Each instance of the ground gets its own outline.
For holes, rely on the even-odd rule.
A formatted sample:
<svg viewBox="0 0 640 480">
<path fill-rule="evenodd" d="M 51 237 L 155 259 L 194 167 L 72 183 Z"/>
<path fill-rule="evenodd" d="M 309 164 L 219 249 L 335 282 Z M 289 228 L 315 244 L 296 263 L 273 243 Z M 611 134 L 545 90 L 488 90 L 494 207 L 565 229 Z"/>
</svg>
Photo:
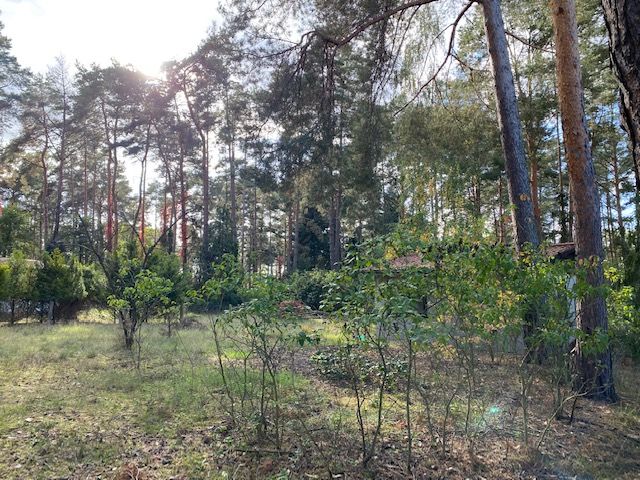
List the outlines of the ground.
<svg viewBox="0 0 640 480">
<path fill-rule="evenodd" d="M 339 341 L 339 328 L 324 319 L 306 319 L 306 328 L 320 332 L 321 344 L 304 347 L 283 364 L 280 379 L 283 390 L 282 413 L 287 430 L 280 449 L 231 423 L 225 406 L 223 385 L 217 370 L 214 342 L 205 322 L 174 331 L 170 338 L 161 324 L 144 326 L 140 369 L 136 369 L 131 354 L 123 349 L 119 326 L 107 323 L 81 323 L 50 327 L 37 324 L 0 327 L 0 479 L 118 479 L 327 478 L 540 479 L 640 479 L 640 368 L 628 363 L 618 367 L 618 386 L 622 399 L 618 405 L 604 405 L 581 399 L 576 405 L 573 422 L 550 420 L 546 401 L 532 402 L 530 428 L 534 446 L 547 425 L 548 431 L 538 450 L 523 447 L 516 379 L 509 362 L 481 362 L 478 373 L 483 382 L 478 392 L 487 413 L 473 425 L 472 433 L 463 434 L 457 404 L 451 404 L 451 428 L 446 446 L 428 427 L 422 405 L 413 405 L 414 461 L 411 474 L 406 468 L 405 431 L 401 392 L 390 392 L 378 452 L 366 470 L 361 467 L 357 425 L 354 418 L 355 399 L 348 383 L 322 373 L 310 357 L 319 353 L 331 355 Z M 534 385 L 531 395 L 543 395 L 543 385 Z"/>
</svg>

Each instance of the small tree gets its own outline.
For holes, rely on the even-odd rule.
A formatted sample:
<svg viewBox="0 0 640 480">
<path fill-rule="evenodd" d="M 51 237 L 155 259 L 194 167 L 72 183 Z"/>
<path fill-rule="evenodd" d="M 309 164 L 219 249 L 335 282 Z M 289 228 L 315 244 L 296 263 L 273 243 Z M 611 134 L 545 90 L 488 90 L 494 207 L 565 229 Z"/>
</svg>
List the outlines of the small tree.
<svg viewBox="0 0 640 480">
<path fill-rule="evenodd" d="M 28 219 L 26 214 L 14 205 L 9 205 L 0 216 L 0 256 L 9 256 L 15 250 L 27 246 L 29 237 Z"/>
<path fill-rule="evenodd" d="M 41 302 L 48 304 L 48 321 L 51 325 L 55 319 L 54 311 L 56 307 L 70 307 L 86 297 L 86 293 L 79 261 L 73 256 L 67 258 L 58 248 L 52 252 L 44 254 L 42 268 L 38 269 L 35 285 L 35 298 Z"/>
<path fill-rule="evenodd" d="M 14 251 L 11 255 L 7 270 L 8 277 L 6 283 L 5 298 L 10 302 L 10 324 L 14 325 L 16 317 L 16 304 L 20 301 L 27 301 L 32 299 L 34 286 L 36 275 L 36 268 L 28 262 L 24 255 L 21 251 Z"/>
<path fill-rule="evenodd" d="M 189 284 L 188 274 L 181 271 L 178 257 L 156 248 L 158 242 L 148 250 L 136 242 L 137 234 L 129 241 L 121 244 L 116 252 L 104 256 L 96 255 L 98 262 L 106 277 L 106 285 L 107 303 L 114 312 L 123 330 L 125 346 L 129 351 L 137 340 L 140 348 L 140 335 L 139 328 L 152 317 L 158 315 L 169 315 L 179 303 L 186 301 L 186 294 Z"/>
<path fill-rule="evenodd" d="M 145 269 L 137 273 L 131 285 L 125 287 L 116 295 L 111 295 L 108 300 L 109 306 L 119 315 L 125 338 L 125 345 L 127 349 L 132 349 L 135 340 L 137 345 L 136 368 L 140 367 L 141 341 L 141 326 L 155 315 L 163 313 L 174 304 L 169 297 L 172 293 L 174 285 L 169 279 L 161 277 L 156 273 Z"/>
<path fill-rule="evenodd" d="M 174 318 L 175 311 L 177 307 L 184 307 L 188 302 L 188 293 L 191 286 L 191 280 L 188 269 L 183 271 L 179 257 L 168 253 L 162 249 L 158 249 L 153 251 L 149 258 L 148 264 L 149 270 L 164 279 L 170 280 L 172 286 L 166 297 L 170 300 L 171 308 L 163 308 L 163 312 L 168 328 L 168 335 L 171 335 L 172 318 Z"/>
</svg>

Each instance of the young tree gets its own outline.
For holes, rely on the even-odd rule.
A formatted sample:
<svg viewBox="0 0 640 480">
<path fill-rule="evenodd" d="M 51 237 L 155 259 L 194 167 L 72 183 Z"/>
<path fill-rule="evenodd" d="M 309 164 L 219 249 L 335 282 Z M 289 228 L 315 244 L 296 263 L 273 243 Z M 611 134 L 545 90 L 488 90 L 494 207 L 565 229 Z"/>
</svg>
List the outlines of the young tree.
<svg viewBox="0 0 640 480">
<path fill-rule="evenodd" d="M 579 261 L 587 265 L 588 283 L 597 290 L 604 284 L 602 261 L 604 256 L 601 227 L 600 200 L 591 153 L 590 142 L 586 124 L 579 54 L 575 0 L 552 0 L 551 5 L 555 38 L 559 104 L 561 109 L 563 133 L 568 161 L 571 193 L 574 198 L 575 234 L 576 251 Z M 576 387 L 592 397 L 614 402 L 617 398 L 614 386 L 611 352 L 609 348 L 599 353 L 588 352 L 582 340 L 578 338 L 576 364 L 579 375 Z M 606 304 L 602 295 L 596 291 L 579 300 L 577 307 L 577 325 L 587 336 L 600 332 L 606 333 L 608 328 Z"/>
<path fill-rule="evenodd" d="M 16 312 L 18 302 L 26 302 L 32 299 L 32 294 L 36 276 L 36 269 L 34 265 L 27 260 L 22 252 L 18 251 L 14 251 L 9 259 L 8 263 L 0 264 L 0 294 L 2 299 L 9 302 L 10 310 L 10 325 L 14 324 L 16 320 Z"/>
<path fill-rule="evenodd" d="M 52 253 L 44 253 L 42 266 L 38 271 L 35 283 L 35 298 L 44 304 L 48 304 L 48 323 L 52 325 L 55 321 L 55 307 L 67 307 L 86 297 L 86 292 L 79 263 L 74 257 L 67 258 L 59 249 L 55 249 Z"/>
</svg>

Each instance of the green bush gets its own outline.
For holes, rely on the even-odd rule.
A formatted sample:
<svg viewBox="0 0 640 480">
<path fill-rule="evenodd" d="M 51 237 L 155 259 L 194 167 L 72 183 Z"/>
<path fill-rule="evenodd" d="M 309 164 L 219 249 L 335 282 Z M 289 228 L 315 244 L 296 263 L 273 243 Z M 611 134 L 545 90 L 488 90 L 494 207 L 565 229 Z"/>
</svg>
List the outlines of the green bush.
<svg viewBox="0 0 640 480">
<path fill-rule="evenodd" d="M 606 272 L 606 276 L 612 286 L 608 297 L 609 327 L 609 334 L 617 352 L 623 355 L 628 355 L 637 360 L 640 360 L 640 311 L 635 303 L 636 293 L 633 287 L 623 284 L 621 273 L 613 268 L 609 268 Z"/>
<path fill-rule="evenodd" d="M 220 260 L 211 264 L 209 276 L 198 291 L 191 292 L 191 296 L 196 308 L 207 312 L 216 311 L 222 311 L 225 307 L 236 306 L 243 302 L 243 283 L 245 280 L 245 274 L 241 266 L 234 255 L 230 254 L 224 254 Z"/>
<path fill-rule="evenodd" d="M 310 356 L 310 360 L 314 363 L 318 372 L 322 375 L 337 381 L 347 381 L 351 383 L 355 380 L 364 382 L 368 384 L 374 384 L 380 381 L 385 369 L 383 365 L 373 357 L 368 357 L 361 346 L 349 344 L 338 348 L 319 351 Z M 388 360 L 386 364 L 387 384 L 387 390 L 397 389 L 400 381 L 406 374 L 408 364 L 405 359 Z"/>
<path fill-rule="evenodd" d="M 55 249 L 52 253 L 44 253 L 42 267 L 38 269 L 35 284 L 34 299 L 44 303 L 49 303 L 49 317 L 52 322 L 55 317 L 54 311 L 59 308 L 68 314 L 67 319 L 72 319 L 77 311 L 78 302 L 86 298 L 87 293 L 84 285 L 81 264 L 74 256 L 65 256 L 59 249 Z"/>
<path fill-rule="evenodd" d="M 86 291 L 86 297 L 88 301 L 94 302 L 100 305 L 106 305 L 107 296 L 106 287 L 106 277 L 100 268 L 95 264 L 81 264 L 80 266 L 83 283 Z"/>
<path fill-rule="evenodd" d="M 297 273 L 291 276 L 290 281 L 293 296 L 302 302 L 307 306 L 314 310 L 320 310 L 323 301 L 327 291 L 333 272 L 318 270 L 312 270 L 307 272 Z"/>
<path fill-rule="evenodd" d="M 167 317 L 174 314 L 177 307 L 185 302 L 190 283 L 188 274 L 182 272 L 178 257 L 163 250 L 143 251 L 136 240 L 132 239 L 127 242 L 123 242 L 115 253 L 107 255 L 102 265 L 107 285 L 107 302 L 118 318 L 123 331 L 126 349 L 132 349 L 135 340 L 138 346 L 136 367 L 140 365 L 140 327 L 155 315 Z"/>
</svg>

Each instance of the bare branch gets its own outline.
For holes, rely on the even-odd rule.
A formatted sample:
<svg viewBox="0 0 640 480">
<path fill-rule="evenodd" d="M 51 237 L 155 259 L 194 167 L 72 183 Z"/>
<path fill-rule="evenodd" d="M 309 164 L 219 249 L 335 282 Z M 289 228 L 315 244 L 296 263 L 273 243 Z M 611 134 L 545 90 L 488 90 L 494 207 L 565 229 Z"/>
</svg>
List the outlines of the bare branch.
<svg viewBox="0 0 640 480">
<path fill-rule="evenodd" d="M 468 11 L 475 2 L 477 0 L 473 0 L 468 3 L 465 6 L 458 15 L 451 26 L 452 29 L 447 52 L 443 60 L 434 73 L 418 90 L 409 101 L 404 104 L 401 108 L 394 112 L 394 115 L 397 115 L 403 111 L 412 103 L 417 99 L 427 86 L 429 86 L 437 77 L 448 62 L 451 57 L 452 57 L 455 43 L 455 36 L 458 25 Z"/>
</svg>

